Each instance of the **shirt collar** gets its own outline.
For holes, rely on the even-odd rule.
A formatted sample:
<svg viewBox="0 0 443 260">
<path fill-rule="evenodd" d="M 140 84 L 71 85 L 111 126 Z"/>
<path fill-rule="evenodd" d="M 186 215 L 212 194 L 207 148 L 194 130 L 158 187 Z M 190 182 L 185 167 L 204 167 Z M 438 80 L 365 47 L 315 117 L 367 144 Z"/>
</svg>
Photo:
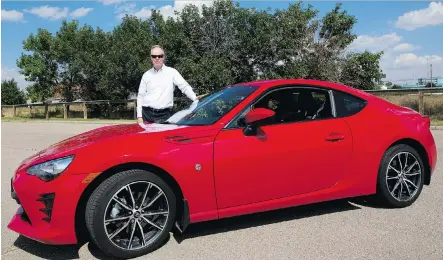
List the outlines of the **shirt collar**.
<svg viewBox="0 0 443 260">
<path fill-rule="evenodd" d="M 163 70 L 166 66 L 164 63 L 161 68 L 157 71 L 154 67 L 152 67 L 152 71 L 155 73 L 157 73 L 163 71 Z"/>
</svg>

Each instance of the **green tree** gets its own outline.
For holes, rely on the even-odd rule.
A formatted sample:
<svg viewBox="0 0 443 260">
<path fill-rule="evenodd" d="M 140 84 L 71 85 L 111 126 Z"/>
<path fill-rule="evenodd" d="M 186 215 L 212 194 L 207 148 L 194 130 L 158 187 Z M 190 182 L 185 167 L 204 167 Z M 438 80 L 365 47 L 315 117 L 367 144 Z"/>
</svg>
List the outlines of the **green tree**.
<svg viewBox="0 0 443 260">
<path fill-rule="evenodd" d="M 1 99 L 2 105 L 9 105 L 22 104 L 26 103 L 25 99 L 25 95 L 23 91 L 18 88 L 18 85 L 14 78 L 9 80 L 3 80 L 1 84 Z"/>
<path fill-rule="evenodd" d="M 55 40 L 51 33 L 44 29 L 39 28 L 36 35 L 31 34 L 23 43 L 23 47 L 25 51 L 32 52 L 32 54 L 21 54 L 21 56 L 17 62 L 17 66 L 21 68 L 20 73 L 22 73 L 27 81 L 37 82 L 37 84 L 32 88 L 34 92 L 39 92 L 39 101 L 43 101 L 52 96 L 54 88 L 59 83 L 58 74 L 58 63 L 56 59 L 55 46 Z"/>
<path fill-rule="evenodd" d="M 40 85 L 39 83 L 36 83 L 29 85 L 26 89 L 27 94 L 26 95 L 33 103 L 38 102 L 45 102 L 48 98 L 52 96 L 51 89 L 48 88 Z"/>
<path fill-rule="evenodd" d="M 340 79 L 342 83 L 352 87 L 364 90 L 368 90 L 375 89 L 378 83 L 382 79 L 386 77 L 382 72 L 379 65 L 381 56 L 383 55 L 383 52 L 373 53 L 366 51 L 362 53 L 353 53 L 349 54 L 343 67 L 343 70 Z"/>
<path fill-rule="evenodd" d="M 106 62 L 102 71 L 102 78 L 97 88 L 97 98 L 104 99 L 126 99 L 129 94 L 137 91 L 142 75 L 150 67 L 150 47 L 154 44 L 153 37 L 149 21 L 143 21 L 135 17 L 126 16 L 123 20 L 121 24 L 116 27 L 109 36 L 107 50 L 102 51 L 106 53 L 102 60 Z M 99 44 L 99 40 L 95 43 Z"/>
<path fill-rule="evenodd" d="M 161 44 L 166 50 L 166 64 L 177 69 L 199 94 L 219 89 L 229 84 L 260 79 L 287 78 L 308 78 L 343 83 L 357 88 L 366 89 L 375 88 L 375 83 L 385 76 L 379 68 L 381 54 L 367 52 L 346 54 L 346 49 L 356 37 L 352 29 L 358 21 L 338 4 L 321 18 L 312 5 L 305 6 L 301 1 L 290 5 L 284 10 L 258 10 L 254 8 L 243 8 L 229 0 L 217 0 L 210 6 L 203 6 L 201 13 L 195 5 L 189 4 L 180 12 L 176 12 L 176 18 L 165 19 L 159 11 L 153 10 L 150 18 L 144 20 L 128 15 L 111 32 L 105 32 L 99 28 L 94 29 L 89 25 L 80 26 L 77 21 L 64 21 L 54 37 L 47 30 L 39 29 L 35 36 L 31 34 L 24 43 L 24 49 L 32 54 L 22 54 L 17 63 L 25 77 L 37 83 L 29 87 L 30 96 L 40 101 L 52 95 L 55 87 L 62 90 L 62 94 L 66 100 L 81 98 L 85 100 L 110 99 L 126 99 L 130 93 L 137 92 L 141 77 L 145 71 L 151 68 L 150 47 L 155 44 Z"/>
</svg>

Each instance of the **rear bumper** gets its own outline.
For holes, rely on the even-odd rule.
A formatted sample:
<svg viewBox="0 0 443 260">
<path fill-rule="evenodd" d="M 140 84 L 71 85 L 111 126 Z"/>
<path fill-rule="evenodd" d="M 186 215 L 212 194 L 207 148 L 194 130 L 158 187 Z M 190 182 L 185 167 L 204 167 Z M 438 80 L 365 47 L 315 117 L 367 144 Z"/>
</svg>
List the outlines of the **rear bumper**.
<svg viewBox="0 0 443 260">
<path fill-rule="evenodd" d="M 425 148 L 427 152 L 428 156 L 430 171 L 430 175 L 432 176 L 435 171 L 435 167 L 436 169 L 438 155 L 437 154 L 437 149 L 436 145 L 435 140 L 431 132 L 430 130 L 427 138 L 424 142 L 425 144 Z"/>
<path fill-rule="evenodd" d="M 432 177 L 435 171 L 437 162 L 437 149 L 435 143 L 431 145 L 430 146 L 428 149 L 429 156 L 428 154 L 429 159 L 430 175 L 430 180 L 431 178 Z M 429 179 L 429 183 L 430 181 Z"/>
<path fill-rule="evenodd" d="M 75 218 L 76 208 L 81 195 L 86 185 L 81 181 L 88 175 L 76 175 L 60 176 L 53 181 L 49 182 L 40 181 L 37 177 L 24 174 L 18 174 L 14 180 L 11 179 L 11 197 L 20 205 L 8 225 L 9 229 L 31 239 L 47 244 L 59 245 L 76 244 L 77 240 L 75 229 Z"/>
<path fill-rule="evenodd" d="M 427 155 L 427 159 L 429 170 L 428 174 L 426 176 L 424 184 L 426 185 L 430 185 L 431 183 L 432 177 L 435 172 L 436 167 L 438 158 L 437 151 L 436 143 L 431 131 L 430 130 L 426 130 L 425 134 L 420 135 L 418 138 L 423 146 Z"/>
<path fill-rule="evenodd" d="M 437 150 L 435 145 L 433 145 L 432 150 L 431 163 L 431 167 L 433 173 L 436 167 L 437 161 Z"/>
</svg>

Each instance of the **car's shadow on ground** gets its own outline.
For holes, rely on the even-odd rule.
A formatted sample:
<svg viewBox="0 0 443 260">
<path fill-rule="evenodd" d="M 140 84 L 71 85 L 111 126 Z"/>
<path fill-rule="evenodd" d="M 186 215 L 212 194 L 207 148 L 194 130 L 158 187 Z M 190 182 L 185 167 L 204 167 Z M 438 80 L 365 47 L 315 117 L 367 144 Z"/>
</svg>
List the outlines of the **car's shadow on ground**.
<svg viewBox="0 0 443 260">
<path fill-rule="evenodd" d="M 253 214 L 213 221 L 198 223 L 189 226 L 187 230 L 182 234 L 174 234 L 173 238 L 180 244 L 183 240 L 225 232 L 277 223 L 299 219 L 313 217 L 328 214 L 360 209 L 360 206 L 371 207 L 379 207 L 370 200 L 365 197 L 358 198 L 338 200 L 307 205 Z M 78 245 L 58 246 L 45 245 L 34 241 L 20 235 L 13 244 L 18 248 L 38 257 L 46 259 L 78 259 L 80 249 L 88 242 L 83 242 Z M 110 259 L 95 246 L 91 243 L 88 243 L 87 248 L 90 253 L 97 259 Z M 171 236 L 164 242 L 167 243 Z"/>
<path fill-rule="evenodd" d="M 241 229 L 254 227 L 294 220 L 298 219 L 307 218 L 328 214 L 360 209 L 360 206 L 376 208 L 383 208 L 381 205 L 377 204 L 373 197 L 365 197 L 337 200 L 312 204 L 264 212 L 212 221 L 197 223 L 189 226 L 187 230 L 182 234 L 174 234 L 174 238 L 180 244 L 183 240 L 198 237 L 237 230 Z"/>
</svg>

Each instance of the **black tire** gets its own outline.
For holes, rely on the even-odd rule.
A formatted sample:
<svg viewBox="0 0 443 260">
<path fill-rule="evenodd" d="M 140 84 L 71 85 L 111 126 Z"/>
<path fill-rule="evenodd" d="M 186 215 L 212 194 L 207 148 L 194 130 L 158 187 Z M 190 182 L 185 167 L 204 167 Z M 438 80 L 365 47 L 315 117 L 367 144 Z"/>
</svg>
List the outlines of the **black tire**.
<svg viewBox="0 0 443 260">
<path fill-rule="evenodd" d="M 425 168 L 423 162 L 423 160 L 415 149 L 408 145 L 400 144 L 392 147 L 387 150 L 382 158 L 378 174 L 377 187 L 377 199 L 385 206 L 393 208 L 399 208 L 408 207 L 416 201 L 420 194 L 424 184 L 425 174 Z M 391 162 L 395 165 L 397 158 L 398 153 L 408 153 L 408 162 L 410 162 L 412 157 L 418 161 L 418 165 L 411 169 L 419 169 L 421 173 L 413 176 L 417 188 L 415 192 L 410 191 L 409 196 L 412 192 L 413 196 L 407 200 L 400 200 L 395 197 L 402 191 L 404 195 L 408 192 L 410 187 L 413 188 L 409 182 L 402 182 L 396 179 L 387 180 L 388 168 Z M 389 178 L 399 174 L 390 168 Z M 394 195 L 390 194 L 389 187 L 392 187 Z M 397 182 L 402 185 L 398 185 L 396 189 L 394 189 Z M 408 188 L 403 184 L 408 183 Z M 410 164 L 406 166 L 411 166 Z"/>
<path fill-rule="evenodd" d="M 88 201 L 85 212 L 85 217 L 86 225 L 93 243 L 101 250 L 110 257 L 123 258 L 132 258 L 145 255 L 157 249 L 167 238 L 174 225 L 176 213 L 176 198 L 171 188 L 158 176 L 150 172 L 142 170 L 128 170 L 113 175 L 101 183 L 92 194 Z M 155 188 L 159 187 L 165 193 L 166 201 L 162 195 L 153 205 L 167 201 L 161 205 L 168 205 L 169 214 L 167 215 L 167 219 L 162 231 L 159 231 L 157 238 L 148 245 L 142 248 L 129 250 L 119 247 L 109 239 L 105 229 L 104 219 L 107 207 L 114 194 L 128 184 L 140 181 L 147 181 L 157 186 L 150 186 Z M 137 219 L 142 223 L 146 225 L 143 229 L 155 227 L 146 222 L 142 217 L 133 220 L 135 222 L 130 222 L 129 227 L 132 228 L 133 223 L 138 224 Z M 141 243 L 141 238 L 140 226 L 136 225 L 135 231 L 130 231 L 134 233 L 133 240 L 136 239 Z M 137 215 L 123 209 L 120 205 L 121 211 L 132 215 L 128 218 L 131 220 Z M 126 228 L 121 233 L 126 234 Z M 119 223 L 127 223 L 125 218 L 125 220 Z M 148 218 L 157 216 L 145 216 Z M 108 210 L 113 209 L 113 207 L 109 207 Z M 120 192 L 125 192 L 128 190 L 123 190 Z M 162 224 L 154 223 L 160 226 Z M 137 230 L 138 236 L 135 235 Z M 149 188 L 154 192 L 153 188 Z M 126 204 L 132 206 L 132 201 L 131 204 Z"/>
</svg>

